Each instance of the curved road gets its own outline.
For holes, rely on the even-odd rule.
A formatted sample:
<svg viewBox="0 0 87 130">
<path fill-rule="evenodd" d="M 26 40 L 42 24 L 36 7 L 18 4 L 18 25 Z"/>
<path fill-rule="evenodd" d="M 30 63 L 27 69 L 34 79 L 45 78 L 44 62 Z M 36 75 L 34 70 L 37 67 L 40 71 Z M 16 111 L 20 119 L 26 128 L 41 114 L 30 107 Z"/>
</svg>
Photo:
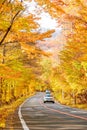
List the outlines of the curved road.
<svg viewBox="0 0 87 130">
<path fill-rule="evenodd" d="M 12 126 L 13 130 L 87 130 L 87 111 L 82 110 L 74 108 L 71 108 L 67 106 L 59 104 L 60 103 L 53 103 L 55 104 L 49 103 L 43 103 L 43 99 L 44 93 L 37 93 L 36 95 L 26 100 L 20 107 L 18 113 L 19 117 L 19 121 L 17 122 L 17 120 L 15 126 L 17 127 Z M 19 123 L 20 120 L 21 123 Z"/>
</svg>

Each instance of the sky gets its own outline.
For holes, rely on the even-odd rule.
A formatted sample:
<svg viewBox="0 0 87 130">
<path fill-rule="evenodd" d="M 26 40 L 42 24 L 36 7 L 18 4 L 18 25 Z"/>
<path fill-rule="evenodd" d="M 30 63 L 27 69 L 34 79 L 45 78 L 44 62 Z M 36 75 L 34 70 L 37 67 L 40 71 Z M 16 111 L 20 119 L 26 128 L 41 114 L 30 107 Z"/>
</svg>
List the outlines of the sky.
<svg viewBox="0 0 87 130">
<path fill-rule="evenodd" d="M 52 19 L 49 13 L 45 12 L 44 13 L 43 6 L 42 7 L 37 4 L 34 0 L 30 1 L 32 2 L 25 1 L 24 4 L 26 7 L 27 8 L 25 14 L 29 13 L 27 14 L 31 13 L 35 15 L 36 17 L 40 17 L 40 18 L 37 22 L 40 26 L 39 30 L 42 32 L 46 32 L 47 30 L 56 29 L 56 35 L 58 31 L 58 28 L 60 33 L 61 28 L 58 27 L 58 23 L 57 23 L 56 19 Z M 54 33 L 53 37 L 55 35 Z"/>
<path fill-rule="evenodd" d="M 51 36 L 51 38 L 49 38 L 43 39 L 46 41 L 39 41 L 37 44 L 38 47 L 43 50 L 51 53 L 52 55 L 53 64 L 55 61 L 54 61 L 56 58 L 56 63 L 58 62 L 59 64 L 58 52 L 62 49 L 65 42 L 65 40 L 62 36 L 61 33 L 62 29 L 63 28 L 59 26 L 57 20 L 52 18 L 49 13 L 48 13 L 43 10 L 43 6 L 40 6 L 33 0 L 30 2 L 25 1 L 24 4 L 26 6 L 26 10 L 25 14 L 29 14 L 30 13 L 35 15 L 35 17 L 40 18 L 37 22 L 40 26 L 38 30 L 36 31 L 42 32 L 40 33 L 45 32 L 49 30 L 55 29 L 55 31 Z M 62 42 L 63 40 L 63 44 Z"/>
</svg>

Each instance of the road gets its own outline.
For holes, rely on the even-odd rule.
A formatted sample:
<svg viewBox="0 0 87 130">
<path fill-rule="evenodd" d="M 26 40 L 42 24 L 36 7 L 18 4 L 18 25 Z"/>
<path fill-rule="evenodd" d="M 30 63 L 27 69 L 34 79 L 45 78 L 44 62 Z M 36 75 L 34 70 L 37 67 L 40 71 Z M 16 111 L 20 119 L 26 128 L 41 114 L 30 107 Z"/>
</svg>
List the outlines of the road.
<svg viewBox="0 0 87 130">
<path fill-rule="evenodd" d="M 26 100 L 20 107 L 18 111 L 19 120 L 18 117 L 16 117 L 14 118 L 14 122 L 10 121 L 10 123 L 7 129 L 10 130 L 87 130 L 87 111 L 74 108 L 71 108 L 67 106 L 63 105 L 62 105 L 59 103 L 43 103 L 43 99 L 44 93 L 37 93 L 36 95 Z"/>
</svg>

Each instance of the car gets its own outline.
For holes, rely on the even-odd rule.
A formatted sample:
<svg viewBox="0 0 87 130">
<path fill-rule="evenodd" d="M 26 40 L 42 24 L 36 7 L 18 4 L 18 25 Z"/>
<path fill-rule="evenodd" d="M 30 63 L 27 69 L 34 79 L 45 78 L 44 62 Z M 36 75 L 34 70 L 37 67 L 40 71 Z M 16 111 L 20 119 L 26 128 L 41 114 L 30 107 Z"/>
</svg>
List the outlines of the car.
<svg viewBox="0 0 87 130">
<path fill-rule="evenodd" d="M 50 90 L 46 90 L 46 94 L 50 94 Z"/>
<path fill-rule="evenodd" d="M 43 101 L 44 103 L 49 102 L 55 103 L 54 100 L 53 96 L 50 94 L 46 94 L 44 97 Z"/>
</svg>

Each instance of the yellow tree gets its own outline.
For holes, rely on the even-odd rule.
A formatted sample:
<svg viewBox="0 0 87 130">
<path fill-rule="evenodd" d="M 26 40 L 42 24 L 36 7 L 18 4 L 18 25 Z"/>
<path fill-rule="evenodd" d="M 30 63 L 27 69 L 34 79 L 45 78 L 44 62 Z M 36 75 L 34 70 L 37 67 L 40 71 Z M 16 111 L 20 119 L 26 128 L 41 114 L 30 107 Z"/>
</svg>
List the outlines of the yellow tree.
<svg viewBox="0 0 87 130">
<path fill-rule="evenodd" d="M 69 14 L 68 19 L 71 20 L 72 20 L 73 24 L 73 34 L 67 39 L 68 43 L 67 42 L 65 49 L 64 47 L 64 51 L 61 54 L 62 65 L 64 70 L 65 70 L 66 75 L 66 79 L 67 79 L 69 83 L 71 88 L 72 88 L 73 95 L 75 100 L 75 104 L 76 102 L 76 95 L 77 97 L 79 92 L 80 94 L 83 89 L 86 90 L 87 78 L 86 73 L 87 69 L 86 71 L 86 65 L 87 53 L 86 55 L 87 49 L 87 44 L 86 46 L 87 40 L 87 24 L 86 26 L 87 20 L 87 10 L 86 6 L 83 2 L 83 1 L 78 0 L 80 1 L 75 1 L 75 5 L 73 6 L 77 9 L 78 7 L 78 10 L 75 15 L 73 12 L 71 17 L 69 13 L 67 14 Z"/>
<path fill-rule="evenodd" d="M 66 37 L 66 41 L 67 41 L 66 47 L 65 47 L 63 52 L 61 54 L 61 64 L 60 64 L 62 69 L 65 76 L 65 79 L 66 81 L 69 85 L 72 90 L 73 96 L 75 100 L 75 104 L 76 102 L 76 97 L 78 94 L 82 89 L 86 89 L 87 79 L 87 74 L 86 70 L 87 64 L 86 65 L 87 53 L 86 55 L 87 49 L 87 44 L 86 46 L 87 40 L 87 4 L 83 1 L 85 0 L 71 0 L 73 1 L 65 0 L 53 0 L 50 2 L 49 0 L 45 1 L 36 0 L 40 5 L 44 5 L 43 7 L 54 17 L 58 18 L 58 23 L 59 21 L 63 28 L 64 29 L 64 26 L 66 26 L 67 29 L 63 30 L 63 33 Z M 67 28 L 67 23 L 71 24 L 71 28 L 70 26 L 68 27 Z M 61 12 L 61 14 L 58 13 Z M 66 25 L 64 25 L 65 23 Z M 82 80 L 83 78 L 83 82 Z M 61 82 L 63 82 L 62 80 Z"/>
</svg>

